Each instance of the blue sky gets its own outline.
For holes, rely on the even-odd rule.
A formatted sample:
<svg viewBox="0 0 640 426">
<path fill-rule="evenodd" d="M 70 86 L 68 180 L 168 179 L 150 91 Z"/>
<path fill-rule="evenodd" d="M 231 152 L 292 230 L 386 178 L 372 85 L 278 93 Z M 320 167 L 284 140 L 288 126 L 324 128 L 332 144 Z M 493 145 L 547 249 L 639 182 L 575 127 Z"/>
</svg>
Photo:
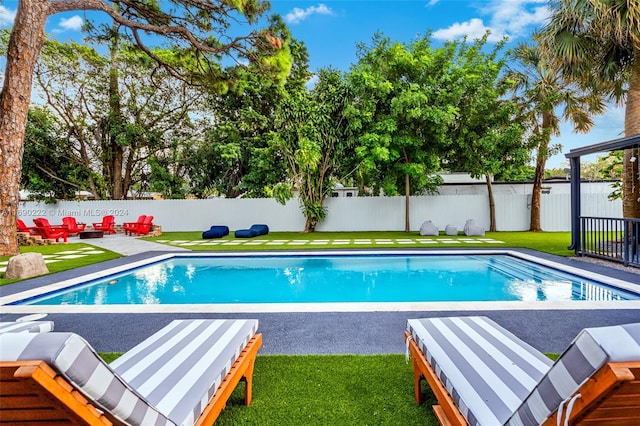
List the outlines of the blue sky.
<svg viewBox="0 0 640 426">
<path fill-rule="evenodd" d="M 312 70 L 330 66 L 345 71 L 356 61 L 356 47 L 359 42 L 369 43 L 375 31 L 379 31 L 394 40 L 408 42 L 431 30 L 434 43 L 457 39 L 467 36 L 471 39 L 481 37 L 487 30 L 491 30 L 491 40 L 496 41 L 507 35 L 510 45 L 530 39 L 532 31 L 540 27 L 549 15 L 546 0 L 433 0 L 393 1 L 383 0 L 318 1 L 284 0 L 271 0 L 271 12 L 282 16 L 296 39 L 303 41 L 308 48 Z M 617 138 L 623 135 L 624 109 L 611 107 L 604 115 L 595 118 L 596 124 L 589 134 L 574 134 L 569 123 L 562 126 L 562 135 L 552 141 L 563 145 L 562 153 L 574 148 Z M 98 18 L 102 15 L 75 12 L 53 16 L 48 21 L 47 32 L 62 40 L 80 38 L 80 29 L 85 17 Z M 0 26 L 5 27 L 11 24 L 17 5 L 17 0 L 5 0 L 0 6 Z M 565 167 L 565 156 L 559 153 L 548 160 L 547 168 Z"/>
</svg>

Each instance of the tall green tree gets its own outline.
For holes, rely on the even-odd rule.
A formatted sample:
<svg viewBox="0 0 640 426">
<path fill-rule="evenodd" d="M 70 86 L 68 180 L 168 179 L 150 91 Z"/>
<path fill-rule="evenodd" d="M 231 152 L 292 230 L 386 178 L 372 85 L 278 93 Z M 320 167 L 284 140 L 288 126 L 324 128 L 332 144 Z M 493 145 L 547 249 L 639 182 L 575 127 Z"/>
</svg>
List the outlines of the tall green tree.
<svg viewBox="0 0 640 426">
<path fill-rule="evenodd" d="M 610 99 L 621 103 L 626 101 L 624 128 L 626 137 L 640 134 L 640 2 L 628 0 L 553 0 L 551 4 L 552 13 L 548 23 L 538 35 L 544 48 L 553 59 L 557 67 L 564 77 L 587 87 L 595 86 L 600 90 L 605 90 Z M 640 156 L 640 148 L 625 150 L 624 157 L 623 201 L 623 213 L 625 217 L 640 218 L 640 161 L 636 161 Z"/>
<path fill-rule="evenodd" d="M 354 88 L 354 103 L 349 112 L 351 130 L 357 137 L 356 153 L 359 157 L 362 177 L 376 190 L 380 187 L 386 195 L 405 194 L 405 231 L 410 232 L 410 195 L 436 191 L 441 179 L 437 174 L 441 167 L 441 160 L 454 146 L 453 136 L 459 123 L 465 123 L 461 113 L 479 92 L 473 92 L 478 86 L 478 81 L 493 61 L 493 57 L 481 53 L 487 38 L 468 43 L 466 41 L 445 43 L 442 47 L 433 48 L 428 34 L 409 44 L 397 43 L 377 33 L 370 46 L 361 45 L 358 52 L 359 60 L 350 73 L 350 81 Z"/>
<path fill-rule="evenodd" d="M 172 2 L 127 0 L 108 1 L 104 0 L 19 0 L 7 50 L 4 82 L 0 99 L 0 213 L 0 255 L 11 255 L 19 253 L 16 231 L 16 223 L 22 167 L 21 162 L 24 150 L 24 137 L 30 100 L 33 72 L 44 41 L 46 20 L 51 16 L 75 10 L 92 10 L 106 13 L 118 24 L 128 29 L 129 38 L 152 58 L 177 74 L 179 69 L 171 66 L 144 43 L 148 34 L 157 35 L 184 49 L 185 54 L 198 59 L 199 68 L 193 73 L 180 75 L 185 79 L 198 82 L 232 80 L 233 76 L 226 75 L 221 65 L 222 57 L 258 62 L 263 72 L 282 79 L 289 73 L 288 48 L 283 47 L 276 28 L 255 29 L 247 35 L 234 36 L 230 30 L 231 22 L 244 22 L 249 30 L 255 28 L 258 20 L 268 10 L 268 3 L 260 0 L 241 0 L 225 1 L 205 0 L 197 1 L 177 0 Z"/>
<path fill-rule="evenodd" d="M 292 62 L 292 71 L 283 86 L 275 84 L 252 72 L 238 71 L 241 75 L 241 79 L 232 89 L 225 93 L 212 93 L 207 114 L 214 118 L 206 126 L 205 139 L 195 147 L 193 154 L 186 159 L 192 190 L 199 196 L 218 194 L 229 198 L 242 197 L 267 197 L 272 186 L 286 179 L 286 165 L 278 149 L 269 143 L 276 119 L 276 111 L 280 102 L 289 94 L 307 92 L 305 85 L 311 75 L 308 66 L 308 52 L 303 43 L 292 39 L 288 44 L 291 50 Z"/>
<path fill-rule="evenodd" d="M 529 132 L 529 138 L 536 151 L 536 166 L 533 183 L 530 220 L 530 231 L 542 232 L 541 221 L 541 205 L 542 183 L 546 161 L 559 147 L 550 146 L 551 135 L 560 135 L 559 124 L 561 120 L 569 120 L 573 125 L 576 132 L 588 132 L 593 124 L 592 116 L 603 112 L 605 108 L 602 96 L 596 92 L 584 90 L 574 83 L 562 77 L 554 62 L 550 61 L 538 45 L 521 43 L 510 52 L 508 71 L 505 76 L 505 80 L 512 84 L 513 99 L 519 105 L 525 125 Z"/>
<path fill-rule="evenodd" d="M 272 135 L 272 143 L 282 155 L 287 165 L 287 181 L 273 187 L 274 196 L 278 201 L 283 202 L 292 196 L 293 190 L 297 191 L 302 210 L 306 219 L 304 232 L 314 232 L 317 225 L 325 219 L 326 215 L 324 200 L 330 193 L 334 183 L 343 177 L 336 175 L 340 169 L 340 160 L 348 149 L 349 140 L 346 136 L 347 126 L 345 115 L 345 108 L 351 98 L 345 78 L 340 72 L 330 69 L 323 69 L 318 74 L 318 82 L 310 93 L 295 92 L 286 96 L 280 104 L 276 114 L 275 129 Z"/>
<path fill-rule="evenodd" d="M 68 136 L 67 157 L 69 162 L 91 171 L 84 189 L 93 193 L 95 198 L 121 199 L 127 197 L 131 188 L 140 186 L 142 178 L 148 176 L 148 159 L 156 157 L 161 161 L 165 150 L 179 149 L 174 146 L 179 143 L 184 149 L 199 136 L 201 126 L 198 122 L 203 115 L 202 89 L 195 88 L 172 76 L 153 61 L 127 43 L 113 45 L 107 56 L 103 56 L 90 46 L 47 40 L 34 72 L 34 89 L 41 99 L 45 99 L 49 108 L 55 112 L 55 119 L 61 132 Z M 167 57 L 175 53 L 154 51 Z"/>
<path fill-rule="evenodd" d="M 492 184 L 495 175 L 510 173 L 521 168 L 528 164 L 530 148 L 523 137 L 523 130 L 517 120 L 518 112 L 517 104 L 504 97 L 509 86 L 501 81 L 501 74 L 505 61 L 497 57 L 503 47 L 502 43 L 497 44 L 491 51 L 486 52 L 481 49 L 485 42 L 471 45 L 458 60 L 463 67 L 472 73 L 469 77 L 459 82 L 464 85 L 462 98 L 459 104 L 457 118 L 449 134 L 453 141 L 445 157 L 448 170 L 466 172 L 476 178 L 485 177 L 490 207 L 490 231 L 497 231 L 494 194 Z"/>
<path fill-rule="evenodd" d="M 81 190 L 87 187 L 87 181 L 91 171 L 78 164 L 69 154 L 70 141 L 64 137 L 52 113 L 44 108 L 30 108 L 25 136 L 25 149 L 23 161 L 22 187 L 31 193 L 32 198 L 47 201 L 53 201 L 57 199 L 74 199 L 76 191 Z"/>
</svg>

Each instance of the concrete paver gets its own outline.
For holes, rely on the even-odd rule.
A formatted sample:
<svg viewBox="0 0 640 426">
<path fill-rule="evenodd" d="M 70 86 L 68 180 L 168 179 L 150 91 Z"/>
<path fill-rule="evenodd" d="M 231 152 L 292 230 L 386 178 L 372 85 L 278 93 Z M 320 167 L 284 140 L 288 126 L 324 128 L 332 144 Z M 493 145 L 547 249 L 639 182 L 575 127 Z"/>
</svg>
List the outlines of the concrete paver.
<svg viewBox="0 0 640 426">
<path fill-rule="evenodd" d="M 137 238 L 120 234 L 114 235 L 106 235 L 102 238 L 79 240 L 78 241 L 115 252 L 127 256 L 152 251 L 191 251 L 184 247 L 170 246 L 149 241 L 141 238 Z"/>
</svg>

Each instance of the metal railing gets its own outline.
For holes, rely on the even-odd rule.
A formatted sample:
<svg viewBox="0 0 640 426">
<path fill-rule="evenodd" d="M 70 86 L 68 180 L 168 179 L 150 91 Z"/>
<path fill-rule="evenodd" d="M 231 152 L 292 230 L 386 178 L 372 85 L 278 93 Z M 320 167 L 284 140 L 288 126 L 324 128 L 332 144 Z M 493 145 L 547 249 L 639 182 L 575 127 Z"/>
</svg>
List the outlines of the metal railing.
<svg viewBox="0 0 640 426">
<path fill-rule="evenodd" d="M 580 217 L 580 247 L 579 254 L 586 256 L 596 257 L 610 260 L 633 266 L 640 267 L 640 219 L 605 218 L 599 217 Z"/>
</svg>

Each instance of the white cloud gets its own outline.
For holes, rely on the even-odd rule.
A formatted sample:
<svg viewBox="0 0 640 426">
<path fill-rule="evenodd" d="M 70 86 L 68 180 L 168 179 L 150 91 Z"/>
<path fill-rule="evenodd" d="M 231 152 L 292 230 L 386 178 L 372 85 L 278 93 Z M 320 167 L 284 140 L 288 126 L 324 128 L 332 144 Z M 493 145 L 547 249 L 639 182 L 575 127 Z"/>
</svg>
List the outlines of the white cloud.
<svg viewBox="0 0 640 426">
<path fill-rule="evenodd" d="M 434 31 L 432 35 L 434 39 L 445 40 L 453 40 L 466 36 L 470 39 L 475 39 L 483 37 L 488 30 L 492 31 L 489 37 L 489 41 L 499 41 L 503 35 L 502 33 L 497 33 L 489 27 L 485 26 L 482 19 L 474 18 L 468 21 L 460 23 L 455 23 L 447 28 Z"/>
<path fill-rule="evenodd" d="M 83 20 L 80 16 L 76 15 L 68 19 L 64 18 L 61 19 L 59 25 L 63 30 L 73 30 L 78 31 L 82 29 L 83 21 Z"/>
<path fill-rule="evenodd" d="M 451 40 L 465 36 L 471 39 L 482 37 L 487 30 L 491 31 L 490 41 L 497 41 L 506 36 L 512 40 L 529 34 L 535 28 L 540 28 L 550 15 L 547 0 L 490 0 L 479 9 L 479 14 L 488 16 L 489 25 L 485 25 L 483 20 L 479 18 L 474 18 L 466 22 L 456 23 L 449 27 L 435 31 L 433 35 L 435 39 Z"/>
<path fill-rule="evenodd" d="M 323 4 L 319 4 L 318 6 L 311 6 L 305 9 L 295 8 L 290 12 L 285 15 L 285 19 L 287 23 L 294 24 L 299 23 L 307 18 L 311 15 L 315 14 L 328 15 L 332 15 L 333 13 L 332 9 Z"/>
<path fill-rule="evenodd" d="M 10 10 L 4 7 L 5 6 L 0 6 L 0 27 L 3 27 L 12 25 L 15 18 L 16 12 L 15 10 Z"/>
<path fill-rule="evenodd" d="M 429 0 L 428 4 L 427 2 L 427 7 L 431 7 L 436 5 L 441 0 Z"/>
</svg>

